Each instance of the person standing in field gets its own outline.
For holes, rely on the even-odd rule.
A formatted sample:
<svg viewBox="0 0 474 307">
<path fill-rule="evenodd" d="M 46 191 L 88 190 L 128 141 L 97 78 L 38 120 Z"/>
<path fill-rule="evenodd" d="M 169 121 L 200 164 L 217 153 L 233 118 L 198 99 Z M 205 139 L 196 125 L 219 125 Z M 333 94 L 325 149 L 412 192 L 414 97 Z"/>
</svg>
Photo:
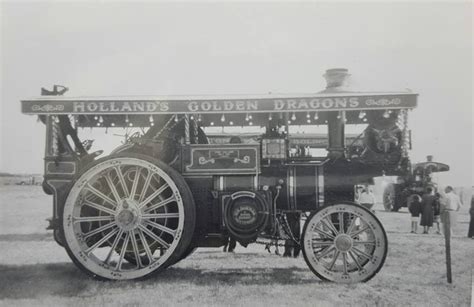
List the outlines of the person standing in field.
<svg viewBox="0 0 474 307">
<path fill-rule="evenodd" d="M 460 209 L 462 205 L 462 203 L 458 195 L 455 194 L 453 189 L 450 185 L 445 188 L 445 197 L 446 199 L 445 204 L 444 211 L 446 211 L 449 217 L 449 221 L 450 225 L 451 235 L 454 235 L 453 229 L 457 222 L 457 213 Z"/>
<path fill-rule="evenodd" d="M 440 193 L 435 193 L 435 201 L 433 204 L 434 221 L 433 221 L 437 228 L 436 233 L 437 234 L 441 234 L 440 229 L 440 223 L 441 205 L 441 197 Z"/>
<path fill-rule="evenodd" d="M 433 194 L 433 187 L 429 187 L 426 189 L 426 193 L 422 196 L 421 209 L 421 218 L 420 225 L 423 226 L 423 234 L 427 234 L 429 233 L 429 229 L 433 226 L 433 217 L 434 219 L 433 209 L 434 203 L 436 200 L 435 196 Z"/>
<path fill-rule="evenodd" d="M 472 196 L 471 199 L 470 217 L 470 220 L 468 233 L 468 237 L 474 239 L 474 196 Z"/>
<path fill-rule="evenodd" d="M 358 201 L 362 206 L 363 206 L 370 210 L 371 210 L 375 203 L 375 197 L 371 191 L 367 188 L 364 188 L 359 196 Z"/>
<path fill-rule="evenodd" d="M 420 196 L 415 194 L 411 198 L 411 200 L 409 204 L 409 211 L 411 214 L 411 233 L 416 233 L 419 220 L 419 218 L 421 211 L 421 202 L 422 200 Z"/>
</svg>

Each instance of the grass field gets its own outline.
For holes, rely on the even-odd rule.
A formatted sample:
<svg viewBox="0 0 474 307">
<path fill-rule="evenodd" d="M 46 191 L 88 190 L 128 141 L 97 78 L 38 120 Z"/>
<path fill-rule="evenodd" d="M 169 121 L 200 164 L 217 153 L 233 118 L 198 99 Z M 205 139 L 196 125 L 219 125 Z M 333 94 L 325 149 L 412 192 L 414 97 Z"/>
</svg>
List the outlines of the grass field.
<svg viewBox="0 0 474 307">
<path fill-rule="evenodd" d="M 0 187 L 0 306 L 94 306 L 99 305 L 130 306 L 153 305 L 178 306 L 265 306 L 269 305 L 284 306 L 457 306 L 469 306 L 471 301 L 474 240 L 466 238 L 469 217 L 466 206 L 461 210 L 455 236 L 452 242 L 453 284 L 447 285 L 443 237 L 435 234 L 409 234 L 410 219 L 406 209 L 396 213 L 382 211 L 380 206 L 376 208 L 376 213 L 386 228 L 389 241 L 389 251 L 385 265 L 376 277 L 367 283 L 347 285 L 340 285 L 321 282 L 307 267 L 302 257 L 295 259 L 268 254 L 261 245 L 251 245 L 248 249 L 238 246 L 234 254 L 225 254 L 219 249 L 200 249 L 188 258 L 155 277 L 142 282 L 100 282 L 88 278 L 73 265 L 62 248 L 53 241 L 51 234 L 44 230 L 47 224 L 45 219 L 51 215 L 51 198 L 43 194 L 41 187 L 29 186 Z"/>
</svg>

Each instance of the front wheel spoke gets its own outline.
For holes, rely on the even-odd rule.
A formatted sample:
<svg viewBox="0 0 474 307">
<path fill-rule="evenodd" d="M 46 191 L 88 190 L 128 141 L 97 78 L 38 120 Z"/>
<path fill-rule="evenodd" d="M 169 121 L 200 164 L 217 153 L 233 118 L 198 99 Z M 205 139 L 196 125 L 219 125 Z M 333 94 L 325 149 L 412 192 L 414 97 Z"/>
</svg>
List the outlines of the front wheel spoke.
<svg viewBox="0 0 474 307">
<path fill-rule="evenodd" d="M 117 206 L 117 202 L 114 201 L 104 194 L 92 186 L 93 185 L 87 184 L 85 188 L 87 190 L 91 192 L 100 198 L 101 198 L 107 202 L 115 206 L 115 207 Z"/>
<path fill-rule="evenodd" d="M 115 219 L 115 217 L 113 216 L 94 216 L 90 217 L 75 217 L 73 218 L 73 222 L 75 223 L 80 222 L 78 223 L 87 222 L 91 222 L 106 221 L 110 221 Z"/>
<path fill-rule="evenodd" d="M 148 243 L 141 229 L 138 229 L 138 233 L 143 246 L 144 246 L 145 251 L 147 256 L 149 260 L 149 264 L 151 264 L 153 261 L 153 256 Z"/>
<path fill-rule="evenodd" d="M 317 256 L 318 261 L 320 260 L 327 255 L 332 251 L 335 250 L 335 246 L 333 245 L 331 246 L 326 248 L 321 254 Z"/>
<path fill-rule="evenodd" d="M 156 219 L 173 218 L 179 218 L 179 213 L 158 213 L 154 214 L 144 214 L 140 217 L 143 219 Z"/>
<path fill-rule="evenodd" d="M 117 203 L 119 203 L 121 200 L 121 198 L 117 190 L 113 181 L 110 177 L 110 172 L 104 176 L 108 185 Z"/>
<path fill-rule="evenodd" d="M 343 267 L 343 273 L 346 274 L 347 274 L 347 253 L 345 252 L 342 253 Z"/>
<path fill-rule="evenodd" d="M 147 220 L 149 221 L 146 221 L 147 224 L 161 231 L 168 233 L 174 237 L 172 238 L 174 238 L 176 234 L 176 230 L 171 229 L 165 226 L 155 222 L 151 221 Z"/>
<path fill-rule="evenodd" d="M 369 260 L 372 260 L 373 257 L 370 255 L 354 247 L 352 247 L 352 251 L 356 254 L 360 256 L 362 256 Z"/>
<path fill-rule="evenodd" d="M 139 225 L 139 228 L 146 234 L 151 238 L 157 242 L 163 247 L 167 249 L 169 248 L 169 244 L 155 234 L 144 226 L 143 225 Z"/>
<path fill-rule="evenodd" d="M 357 218 L 358 217 L 354 216 L 353 217 L 351 220 L 351 222 L 348 228 L 346 233 L 350 234 L 352 232 L 354 225 L 355 227 L 355 222 Z"/>
<path fill-rule="evenodd" d="M 367 227 L 364 227 L 360 229 L 355 232 L 350 234 L 351 237 L 353 238 L 359 234 L 368 230 L 371 227 L 365 226 Z"/>
<path fill-rule="evenodd" d="M 170 186 L 166 183 L 164 183 L 161 187 L 156 190 L 143 201 L 138 205 L 139 208 L 143 208 L 145 206 L 160 194 Z"/>
<path fill-rule="evenodd" d="M 337 235 L 339 233 L 332 222 L 327 216 L 326 218 L 321 220 L 321 223 L 331 230 L 334 234 L 335 235 Z"/>
<path fill-rule="evenodd" d="M 137 165 L 132 187 L 130 194 L 130 198 L 133 199 L 135 198 L 136 191 L 137 189 L 138 183 L 140 176 L 139 177 L 140 173 L 139 168 Z"/>
<path fill-rule="evenodd" d="M 343 212 L 338 212 L 339 226 L 339 233 L 344 233 L 344 223 Z"/>
<path fill-rule="evenodd" d="M 131 239 L 132 245 L 134 252 L 134 253 L 136 260 L 137 268 L 143 267 L 139 253 L 138 245 L 136 239 L 134 230 L 131 230 Z"/>
<path fill-rule="evenodd" d="M 174 195 L 172 195 L 172 196 L 155 204 L 151 206 L 144 211 L 149 212 L 150 212 L 166 205 L 172 202 L 176 201 L 176 199 Z"/>
<path fill-rule="evenodd" d="M 88 255 L 90 255 L 90 253 L 100 246 L 114 235 L 120 230 L 117 228 L 115 228 L 92 246 L 88 248 L 85 252 Z"/>
<path fill-rule="evenodd" d="M 375 245 L 375 241 L 360 241 L 354 240 L 353 243 L 355 245 Z"/>
<path fill-rule="evenodd" d="M 105 260 L 103 261 L 107 264 L 108 264 L 117 245 L 119 241 L 122 236 L 124 231 L 121 228 L 115 239 L 113 243 L 110 248 L 110 250 Z"/>
<path fill-rule="evenodd" d="M 334 257 L 331 262 L 328 269 L 331 270 L 332 270 L 332 269 L 334 266 L 336 261 L 340 254 L 340 251 L 336 251 L 334 255 Z"/>
<path fill-rule="evenodd" d="M 112 223 L 109 223 L 97 228 L 96 229 L 89 232 L 84 235 L 84 239 L 86 239 L 96 234 L 106 230 L 112 227 L 116 226 L 116 223 L 114 222 L 110 222 Z"/>
<path fill-rule="evenodd" d="M 362 267 L 357 259 L 357 258 L 352 251 L 349 251 L 348 253 L 353 260 L 356 265 L 357 266 L 359 271 L 362 270 Z"/>
<path fill-rule="evenodd" d="M 109 214 L 111 215 L 115 215 L 115 211 L 112 209 L 106 207 L 102 205 L 86 200 L 83 204 L 98 210 Z"/>
<path fill-rule="evenodd" d="M 129 232 L 127 232 L 123 243 L 122 246 L 120 253 L 119 259 L 116 266 L 116 270 L 119 271 L 121 270 L 122 265 L 125 254 L 127 249 L 130 236 Z"/>
<path fill-rule="evenodd" d="M 124 192 L 125 198 L 129 197 L 129 195 L 128 188 L 126 184 L 125 179 L 120 168 L 120 166 L 116 166 L 115 169 L 116 172 L 120 182 L 122 186 L 122 188 Z"/>
</svg>

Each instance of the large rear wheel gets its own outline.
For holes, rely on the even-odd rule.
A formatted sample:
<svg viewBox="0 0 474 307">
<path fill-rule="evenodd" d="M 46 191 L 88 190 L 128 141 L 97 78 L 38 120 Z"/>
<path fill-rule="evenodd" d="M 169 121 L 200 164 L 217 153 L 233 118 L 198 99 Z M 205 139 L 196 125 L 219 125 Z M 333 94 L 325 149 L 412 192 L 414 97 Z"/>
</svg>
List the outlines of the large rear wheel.
<svg viewBox="0 0 474 307">
<path fill-rule="evenodd" d="M 177 172 L 161 162 L 146 156 L 127 153 L 126 156 L 113 156 L 99 160 L 79 176 L 72 187 L 64 207 L 62 229 L 64 233 L 66 250 L 76 265 L 85 272 L 97 278 L 122 280 L 142 278 L 161 270 L 178 260 L 187 249 L 191 241 L 195 223 L 195 209 L 192 195 L 185 181 Z"/>
<path fill-rule="evenodd" d="M 350 203 L 341 203 L 328 206 L 314 213 L 307 219 L 303 231 L 303 253 L 305 261 L 314 273 L 321 279 L 334 282 L 345 283 L 362 282 L 367 281 L 376 275 L 383 265 L 387 254 L 387 239 L 386 234 L 380 222 L 372 212 L 358 205 Z"/>
</svg>

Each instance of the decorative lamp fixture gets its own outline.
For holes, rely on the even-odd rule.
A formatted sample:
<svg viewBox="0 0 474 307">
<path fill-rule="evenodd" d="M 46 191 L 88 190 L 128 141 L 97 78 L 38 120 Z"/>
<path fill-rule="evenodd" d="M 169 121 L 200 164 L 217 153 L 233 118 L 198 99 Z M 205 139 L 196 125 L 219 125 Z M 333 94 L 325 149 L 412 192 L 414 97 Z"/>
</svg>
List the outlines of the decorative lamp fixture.
<svg viewBox="0 0 474 307">
<path fill-rule="evenodd" d="M 306 116 L 309 120 L 310 118 L 311 117 L 309 112 L 307 112 Z"/>
<path fill-rule="evenodd" d="M 390 114 L 387 109 L 383 114 L 384 119 L 385 118 L 389 118 L 390 116 Z"/>
<path fill-rule="evenodd" d="M 271 121 L 272 121 L 272 114 L 270 113 L 268 120 Z"/>
<path fill-rule="evenodd" d="M 296 120 L 296 116 L 294 112 L 291 117 L 291 120 L 294 121 Z"/>
<path fill-rule="evenodd" d="M 61 122 L 60 121 L 58 116 L 55 116 L 54 118 L 54 122 L 57 123 Z"/>
<path fill-rule="evenodd" d="M 180 121 L 179 120 L 178 116 L 176 113 L 174 120 L 176 122 Z"/>
<path fill-rule="evenodd" d="M 100 122 L 98 123 L 103 123 L 104 120 L 102 116 L 100 116 L 98 121 Z"/>
<path fill-rule="evenodd" d="M 222 121 L 220 122 L 225 122 L 226 118 L 225 120 L 225 116 L 223 113 L 220 120 Z"/>
<path fill-rule="evenodd" d="M 248 112 L 247 114 L 246 112 L 245 121 L 249 121 L 250 119 Z"/>
<path fill-rule="evenodd" d="M 318 112 L 315 112 L 313 119 L 316 120 L 318 120 L 319 119 Z"/>
<path fill-rule="evenodd" d="M 113 127 L 115 127 L 115 123 L 113 121 L 110 125 Z"/>
<path fill-rule="evenodd" d="M 366 112 L 364 111 L 360 111 L 359 116 L 358 114 L 359 119 L 361 119 L 365 117 L 366 116 Z"/>
<path fill-rule="evenodd" d="M 232 126 L 234 124 L 233 121 L 230 121 L 229 124 L 230 125 Z"/>
<path fill-rule="evenodd" d="M 129 123 L 129 119 L 128 115 L 126 115 L 125 120 L 126 123 Z"/>
</svg>

